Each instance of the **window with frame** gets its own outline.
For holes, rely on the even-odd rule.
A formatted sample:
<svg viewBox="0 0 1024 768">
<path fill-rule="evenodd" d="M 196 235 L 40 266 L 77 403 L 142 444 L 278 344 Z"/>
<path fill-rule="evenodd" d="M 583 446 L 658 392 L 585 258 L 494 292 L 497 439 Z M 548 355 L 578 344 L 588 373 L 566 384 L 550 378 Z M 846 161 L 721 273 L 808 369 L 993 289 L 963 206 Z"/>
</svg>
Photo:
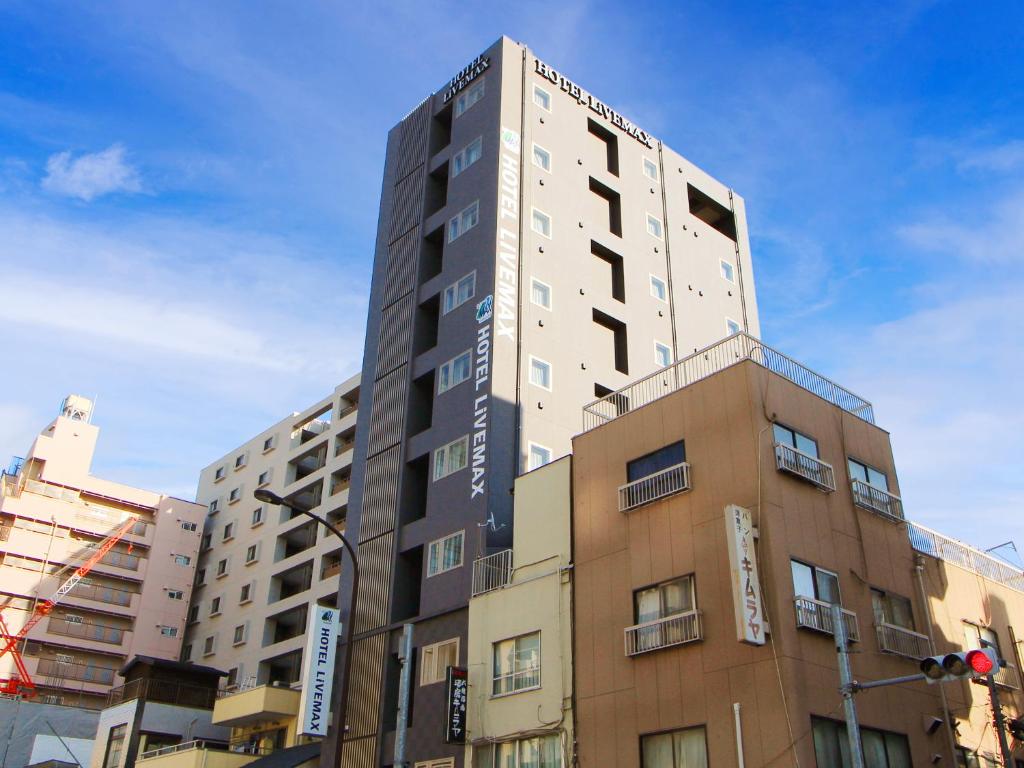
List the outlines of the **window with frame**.
<svg viewBox="0 0 1024 768">
<path fill-rule="evenodd" d="M 252 564 L 258 561 L 259 555 L 259 543 L 254 543 L 247 548 L 245 560 L 246 564 Z"/>
<path fill-rule="evenodd" d="M 742 330 L 740 324 L 730 318 L 726 317 L 726 323 L 727 335 L 730 336 L 734 335 L 738 333 Z"/>
<path fill-rule="evenodd" d="M 458 666 L 460 643 L 459 637 L 446 640 L 428 645 L 422 646 L 420 650 L 420 685 L 422 686 L 445 681 L 447 666 Z"/>
<path fill-rule="evenodd" d="M 908 740 L 905 735 L 861 726 L 861 742 L 866 765 L 872 768 L 911 768 L 912 764 Z M 849 754 L 848 739 L 845 724 L 829 719 L 812 716 L 812 732 L 816 763 L 820 766 L 834 766 L 838 768 L 846 768 L 851 765 Z"/>
<path fill-rule="evenodd" d="M 169 599 L 176 600 L 183 600 L 183 590 L 178 590 L 170 589 L 165 593 Z"/>
<path fill-rule="evenodd" d="M 435 450 L 434 455 L 434 466 L 433 479 L 436 481 L 464 468 L 468 465 L 468 435 L 462 437 Z"/>
<path fill-rule="evenodd" d="M 193 645 L 189 643 L 183 645 L 180 657 L 180 661 L 184 662 L 188 662 L 191 660 L 192 652 Z"/>
<path fill-rule="evenodd" d="M 696 609 L 695 583 L 693 575 L 687 575 L 634 591 L 634 616 L 636 624 L 642 624 L 690 612 Z"/>
<path fill-rule="evenodd" d="M 541 359 L 530 356 L 530 373 L 529 377 L 530 383 L 548 390 L 552 389 L 552 377 L 551 364 Z"/>
<path fill-rule="evenodd" d="M 215 616 L 221 614 L 221 596 L 216 596 L 211 601 L 209 616 Z"/>
<path fill-rule="evenodd" d="M 804 454 L 815 458 L 819 458 L 817 442 L 812 438 L 797 431 L 777 423 L 773 424 L 773 434 L 775 442 L 792 448 Z"/>
<path fill-rule="evenodd" d="M 219 499 L 214 499 L 209 502 L 208 506 L 208 510 L 210 514 L 216 513 L 219 508 Z"/>
<path fill-rule="evenodd" d="M 655 355 L 655 364 L 661 367 L 665 367 L 671 364 L 672 360 L 672 353 L 670 347 L 660 342 L 654 341 Z"/>
<path fill-rule="evenodd" d="M 535 278 L 531 278 L 531 302 L 536 305 L 551 311 L 552 290 L 549 285 Z"/>
<path fill-rule="evenodd" d="M 874 588 L 870 588 L 875 625 L 886 624 L 914 631 L 913 613 L 911 601 L 907 598 Z"/>
<path fill-rule="evenodd" d="M 645 176 L 653 181 L 659 181 L 659 172 L 658 165 L 652 160 L 643 156 L 642 161 L 643 174 Z"/>
<path fill-rule="evenodd" d="M 969 622 L 964 622 L 964 627 L 965 649 L 971 649 L 985 647 L 991 647 L 996 651 L 998 656 L 1002 658 L 1000 647 L 999 637 L 995 630 L 977 625 Z"/>
<path fill-rule="evenodd" d="M 252 601 L 252 595 L 254 584 L 251 582 L 241 585 L 240 591 L 239 604 L 244 604 Z"/>
<path fill-rule="evenodd" d="M 664 302 L 668 301 L 667 285 L 665 281 L 660 278 L 650 274 L 651 294 L 657 299 Z"/>
<path fill-rule="evenodd" d="M 651 476 L 665 470 L 686 462 L 685 441 L 680 440 L 665 446 L 648 454 L 632 460 L 627 463 L 627 482 L 633 482 Z"/>
<path fill-rule="evenodd" d="M 176 565 L 183 566 L 187 566 L 191 564 L 191 558 L 186 555 L 174 555 L 174 561 Z"/>
<path fill-rule="evenodd" d="M 269 469 L 260 473 L 257 480 L 257 484 L 262 487 L 270 483 L 271 479 L 271 472 Z"/>
<path fill-rule="evenodd" d="M 216 572 L 217 579 L 227 575 L 228 571 L 228 560 L 229 559 L 225 558 L 218 561 Z"/>
<path fill-rule="evenodd" d="M 707 768 L 709 764 L 707 755 L 706 730 L 704 726 L 698 726 L 678 730 L 641 736 L 641 768 Z M 820 765 L 832 765 L 824 762 Z"/>
<path fill-rule="evenodd" d="M 203 655 L 206 656 L 212 655 L 215 651 L 216 645 L 216 635 L 211 635 L 204 638 L 203 651 Z"/>
<path fill-rule="evenodd" d="M 241 487 L 236 487 L 230 491 L 228 499 L 229 504 L 233 504 L 240 500 L 241 496 Z"/>
<path fill-rule="evenodd" d="M 552 453 L 550 449 L 544 446 L 531 442 L 529 445 L 529 457 L 528 466 L 529 470 L 533 470 L 550 463 L 552 457 Z"/>
<path fill-rule="evenodd" d="M 471 204 L 450 219 L 449 224 L 448 243 L 452 242 L 477 225 L 479 221 L 479 204 L 477 200 Z"/>
<path fill-rule="evenodd" d="M 428 550 L 428 558 L 427 577 L 431 577 L 463 566 L 464 532 L 460 531 L 429 543 Z"/>
<path fill-rule="evenodd" d="M 541 652 L 540 631 L 493 643 L 493 654 L 492 696 L 499 696 L 540 687 L 540 656 Z"/>
<path fill-rule="evenodd" d="M 236 646 L 246 643 L 246 624 L 242 624 L 235 627 L 233 633 L 233 645 Z"/>
<path fill-rule="evenodd" d="M 888 484 L 886 474 L 852 458 L 848 458 L 848 468 L 851 480 L 858 480 L 875 488 L 888 492 Z"/>
<path fill-rule="evenodd" d="M 222 480 L 225 476 L 225 466 L 220 466 L 215 469 L 214 478 L 215 482 Z"/>
<path fill-rule="evenodd" d="M 561 740 L 558 733 L 492 744 L 484 744 L 474 747 L 474 768 L 561 768 L 562 764 Z"/>
<path fill-rule="evenodd" d="M 235 469 L 239 469 L 245 466 L 247 459 L 247 455 L 243 453 L 237 456 L 234 463 Z"/>
<path fill-rule="evenodd" d="M 118 768 L 121 762 L 122 754 L 127 736 L 128 727 L 126 723 L 111 728 L 108 734 L 108 738 L 104 763 L 104 768 Z"/>
<path fill-rule="evenodd" d="M 466 351 L 441 365 L 438 370 L 438 382 L 437 393 L 441 394 L 470 378 L 472 374 L 471 349 Z"/>
<path fill-rule="evenodd" d="M 457 282 L 446 287 L 443 297 L 443 309 L 442 314 L 447 314 L 467 301 L 475 295 L 475 282 L 476 272 L 474 271 L 459 279 Z"/>
<path fill-rule="evenodd" d="M 538 85 L 533 85 L 533 103 L 546 111 L 551 111 L 551 97 L 550 93 Z"/>
<path fill-rule="evenodd" d="M 275 447 L 275 442 L 274 435 L 265 439 L 263 443 L 263 452 L 265 453 L 271 450 Z"/>
<path fill-rule="evenodd" d="M 206 533 L 202 535 L 201 544 L 201 551 L 206 551 L 212 548 L 212 533 Z"/>
<path fill-rule="evenodd" d="M 237 687 L 238 679 L 238 667 L 231 667 L 228 671 L 225 682 L 225 689 L 229 690 Z"/>
<path fill-rule="evenodd" d="M 234 532 L 235 524 L 233 521 L 224 525 L 223 529 L 223 533 L 222 537 L 223 541 L 228 541 L 234 538 Z"/>
<path fill-rule="evenodd" d="M 173 638 L 178 636 L 178 628 L 173 626 L 164 625 L 160 625 L 160 632 L 161 636 Z"/>
<path fill-rule="evenodd" d="M 453 110 L 455 119 L 457 118 L 482 99 L 485 93 L 485 80 L 482 76 L 461 93 L 456 96 Z"/>
<path fill-rule="evenodd" d="M 183 521 L 180 521 L 182 530 L 193 532 L 197 531 L 198 525 L 194 522 L 181 520 Z"/>
<path fill-rule="evenodd" d="M 256 527 L 260 525 L 264 522 L 264 509 L 262 505 L 253 510 L 251 517 L 251 527 Z"/>
<path fill-rule="evenodd" d="M 452 157 L 452 178 L 456 177 L 482 157 L 482 137 L 478 137 Z"/>
<path fill-rule="evenodd" d="M 791 569 L 795 596 L 815 599 L 825 603 L 841 605 L 841 598 L 837 573 L 796 560 L 791 560 Z"/>
<path fill-rule="evenodd" d="M 720 260 L 720 268 L 722 277 L 729 282 L 735 283 L 735 267 L 729 262 L 724 260 Z"/>
<path fill-rule="evenodd" d="M 539 145 L 535 143 L 532 146 L 533 151 L 532 156 L 534 165 L 549 173 L 551 170 L 551 153 Z"/>
<path fill-rule="evenodd" d="M 203 586 L 206 581 L 206 568 L 198 568 L 196 571 L 196 575 L 195 582 L 196 586 Z"/>
<path fill-rule="evenodd" d="M 533 231 L 547 238 L 551 238 L 551 217 L 547 214 L 535 208 L 532 211 L 531 224 Z"/>
<path fill-rule="evenodd" d="M 660 219 L 649 213 L 646 213 L 646 229 L 649 234 L 658 239 L 663 239 L 663 223 Z"/>
</svg>

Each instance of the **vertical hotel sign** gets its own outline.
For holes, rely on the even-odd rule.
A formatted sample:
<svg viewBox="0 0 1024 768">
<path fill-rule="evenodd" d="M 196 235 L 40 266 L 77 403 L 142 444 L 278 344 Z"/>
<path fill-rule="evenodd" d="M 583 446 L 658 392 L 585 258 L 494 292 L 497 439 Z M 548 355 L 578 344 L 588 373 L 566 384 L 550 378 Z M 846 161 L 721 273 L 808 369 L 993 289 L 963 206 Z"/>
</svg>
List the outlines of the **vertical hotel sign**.
<svg viewBox="0 0 1024 768">
<path fill-rule="evenodd" d="M 327 732 L 333 685 L 335 661 L 340 625 L 340 612 L 335 609 L 316 606 L 312 612 L 307 634 L 299 709 L 300 718 L 299 733 L 308 736 L 325 736 Z"/>
<path fill-rule="evenodd" d="M 738 641 L 761 646 L 765 643 L 766 624 L 757 567 L 752 519 L 750 510 L 736 505 L 730 505 L 725 508 L 726 537 L 729 555 L 735 620 Z"/>
</svg>

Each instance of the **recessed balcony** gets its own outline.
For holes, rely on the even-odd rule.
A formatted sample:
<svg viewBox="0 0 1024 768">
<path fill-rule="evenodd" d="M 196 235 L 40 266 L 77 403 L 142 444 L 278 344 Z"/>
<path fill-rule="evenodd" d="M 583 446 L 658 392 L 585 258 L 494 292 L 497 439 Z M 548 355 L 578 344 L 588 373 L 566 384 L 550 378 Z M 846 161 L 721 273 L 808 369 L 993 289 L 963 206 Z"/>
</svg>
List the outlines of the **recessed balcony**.
<svg viewBox="0 0 1024 768">
<path fill-rule="evenodd" d="M 652 651 L 702 640 L 702 631 L 701 614 L 697 609 L 632 626 L 625 629 L 625 651 L 627 656 L 633 656 Z"/>
<path fill-rule="evenodd" d="M 686 462 L 682 462 L 655 473 L 620 486 L 618 490 L 619 512 L 626 512 L 660 499 L 679 493 L 691 490 L 690 471 L 690 465 Z"/>
<path fill-rule="evenodd" d="M 798 596 L 794 600 L 798 627 L 830 635 L 834 635 L 834 629 L 830 603 L 805 596 Z M 841 609 L 845 621 L 847 638 L 851 641 L 857 643 L 860 639 L 856 613 L 847 609 Z"/>
<path fill-rule="evenodd" d="M 833 466 L 815 457 L 782 443 L 775 443 L 775 451 L 778 470 L 797 477 L 809 482 L 824 491 L 832 492 L 836 490 Z"/>
</svg>

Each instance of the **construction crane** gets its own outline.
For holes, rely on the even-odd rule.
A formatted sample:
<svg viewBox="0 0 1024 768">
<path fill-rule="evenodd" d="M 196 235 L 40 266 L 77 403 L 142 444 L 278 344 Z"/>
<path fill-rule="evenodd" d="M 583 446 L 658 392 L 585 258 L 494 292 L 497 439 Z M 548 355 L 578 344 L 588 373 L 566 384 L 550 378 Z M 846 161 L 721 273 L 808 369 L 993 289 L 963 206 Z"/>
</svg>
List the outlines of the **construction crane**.
<svg viewBox="0 0 1024 768">
<path fill-rule="evenodd" d="M 100 547 L 65 580 L 51 597 L 38 603 L 28 621 L 15 633 L 11 634 L 3 617 L 3 609 L 0 609 L 0 642 L 4 642 L 0 650 L 0 658 L 10 652 L 18 674 L 9 678 L 0 678 L 0 694 L 13 695 L 22 695 L 29 699 L 34 696 L 36 687 L 16 646 L 69 593 L 137 522 L 135 518 L 130 517 L 112 534 L 101 543 Z"/>
</svg>

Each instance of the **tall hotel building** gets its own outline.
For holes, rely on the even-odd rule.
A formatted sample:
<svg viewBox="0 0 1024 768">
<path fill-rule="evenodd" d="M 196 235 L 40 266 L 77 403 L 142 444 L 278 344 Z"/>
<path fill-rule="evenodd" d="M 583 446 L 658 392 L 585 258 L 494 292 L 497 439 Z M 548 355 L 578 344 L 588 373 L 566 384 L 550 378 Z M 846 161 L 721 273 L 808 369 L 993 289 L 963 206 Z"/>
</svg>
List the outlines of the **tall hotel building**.
<svg viewBox="0 0 1024 768">
<path fill-rule="evenodd" d="M 400 670 L 397 653 L 403 623 L 414 624 L 415 659 L 406 758 L 410 765 L 461 766 L 463 747 L 444 741 L 445 666 L 467 664 L 466 634 L 473 560 L 511 546 L 514 479 L 567 453 L 581 426 L 581 406 L 738 330 L 760 334 L 743 199 L 519 44 L 503 37 L 419 105 L 389 132 L 362 375 L 365 409 L 357 428 L 348 534 L 360 550 L 361 584 L 343 765 L 371 766 L 392 764 Z"/>
</svg>

